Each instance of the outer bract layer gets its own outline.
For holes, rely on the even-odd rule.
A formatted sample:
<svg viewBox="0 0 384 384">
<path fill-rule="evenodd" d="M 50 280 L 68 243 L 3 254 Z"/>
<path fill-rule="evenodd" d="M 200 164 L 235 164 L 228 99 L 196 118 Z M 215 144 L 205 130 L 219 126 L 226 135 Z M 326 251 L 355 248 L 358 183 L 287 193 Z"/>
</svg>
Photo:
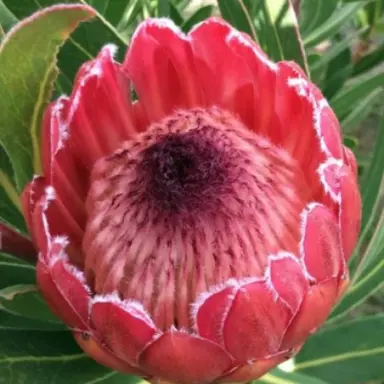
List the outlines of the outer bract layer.
<svg viewBox="0 0 384 384">
<path fill-rule="evenodd" d="M 113 60 L 114 46 L 105 46 L 96 59 L 86 63 L 79 71 L 72 94 L 51 104 L 45 114 L 42 138 L 43 174 L 32 180 L 23 193 L 24 212 L 31 234 L 40 253 L 36 275 L 42 293 L 52 309 L 72 330 L 80 346 L 97 361 L 120 371 L 178 384 L 244 382 L 257 378 L 296 352 L 308 336 L 321 325 L 349 280 L 346 263 L 352 252 L 358 235 L 361 212 L 354 155 L 342 145 L 339 124 L 327 101 L 296 64 L 289 62 L 272 63 L 250 38 L 218 19 L 208 19 L 185 36 L 167 19 L 152 19 L 139 25 L 122 66 Z M 133 86 L 138 97 L 135 102 L 130 96 Z"/>
</svg>

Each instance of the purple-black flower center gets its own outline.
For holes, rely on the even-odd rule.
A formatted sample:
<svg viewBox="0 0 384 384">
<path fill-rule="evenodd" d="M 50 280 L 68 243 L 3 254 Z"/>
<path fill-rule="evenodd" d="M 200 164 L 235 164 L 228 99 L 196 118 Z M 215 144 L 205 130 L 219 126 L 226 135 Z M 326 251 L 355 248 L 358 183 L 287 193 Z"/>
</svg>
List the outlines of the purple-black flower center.
<svg viewBox="0 0 384 384">
<path fill-rule="evenodd" d="M 196 131 L 189 131 L 185 133 L 171 133 L 163 137 L 157 142 L 144 150 L 142 161 L 140 167 L 140 172 L 147 174 L 147 188 L 148 198 L 153 200 L 163 211 L 172 214 L 195 211 L 204 209 L 214 198 L 213 194 L 220 194 L 220 188 L 227 182 L 228 170 L 225 166 L 226 162 L 224 154 L 215 144 L 209 136 Z M 207 126 L 205 130 L 209 131 L 212 127 Z"/>
</svg>

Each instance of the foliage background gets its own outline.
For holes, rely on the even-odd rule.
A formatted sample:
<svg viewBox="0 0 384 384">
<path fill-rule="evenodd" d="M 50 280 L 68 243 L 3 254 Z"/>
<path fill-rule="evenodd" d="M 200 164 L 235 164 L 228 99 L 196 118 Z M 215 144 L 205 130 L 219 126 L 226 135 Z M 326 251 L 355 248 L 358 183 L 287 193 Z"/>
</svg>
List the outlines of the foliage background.
<svg viewBox="0 0 384 384">
<path fill-rule="evenodd" d="M 39 171 L 38 140 L 42 109 L 51 98 L 70 92 L 76 71 L 83 62 L 95 56 L 103 44 L 111 42 L 119 47 L 118 59 L 122 59 L 134 29 L 141 20 L 153 16 L 169 17 L 187 33 L 196 23 L 214 14 L 222 16 L 237 28 L 250 34 L 274 60 L 289 59 L 297 61 L 320 87 L 341 120 L 345 143 L 357 154 L 363 203 L 363 226 L 360 240 L 350 264 L 352 282 L 346 294 L 321 330 L 311 338 L 295 359 L 266 375 L 259 382 L 281 384 L 325 384 L 384 383 L 384 290 L 384 203 L 384 0 L 292 0 L 291 6 L 287 0 L 220 0 L 216 1 L 158 0 L 84 0 L 59 2 L 89 4 L 97 11 L 91 22 L 83 23 L 69 36 L 67 31 L 89 15 L 76 12 L 39 15 L 32 23 L 26 24 L 4 37 L 14 25 L 42 8 L 59 3 L 55 0 L 0 0 L 0 97 L 0 219 L 26 235 L 26 228 L 20 210 L 19 193 L 26 181 Z M 0 256 L 0 384 L 44 383 L 105 384 L 135 383 L 140 379 L 122 375 L 97 365 L 81 352 L 66 329 L 48 310 L 36 289 L 33 265 L 1 251 Z"/>
</svg>

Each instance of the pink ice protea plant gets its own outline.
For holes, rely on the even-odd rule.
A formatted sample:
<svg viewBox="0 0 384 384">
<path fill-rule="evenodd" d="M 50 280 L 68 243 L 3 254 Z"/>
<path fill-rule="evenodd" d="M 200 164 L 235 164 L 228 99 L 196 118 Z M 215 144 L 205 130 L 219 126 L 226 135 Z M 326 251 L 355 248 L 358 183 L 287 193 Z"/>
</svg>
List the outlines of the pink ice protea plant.
<svg viewBox="0 0 384 384">
<path fill-rule="evenodd" d="M 23 192 L 23 206 L 26 220 L 39 253 L 37 279 L 42 293 L 50 307 L 70 328 L 80 346 L 97 361 L 116 370 L 143 376 L 149 380 L 182 384 L 244 382 L 258 377 L 297 352 L 307 337 L 323 323 L 348 281 L 347 261 L 355 245 L 359 229 L 361 204 L 356 179 L 356 163 L 353 155 L 342 143 L 339 124 L 327 101 L 296 64 L 291 62 L 272 63 L 256 43 L 221 20 L 213 18 L 198 25 L 185 36 L 169 20 L 151 19 L 141 24 L 134 35 L 123 65 L 114 61 L 115 46 L 106 45 L 97 58 L 84 64 L 78 73 L 72 95 L 61 97 L 49 106 L 45 114 L 42 135 L 43 174 L 33 179 Z M 130 96 L 133 87 L 138 97 L 134 102 Z"/>
</svg>

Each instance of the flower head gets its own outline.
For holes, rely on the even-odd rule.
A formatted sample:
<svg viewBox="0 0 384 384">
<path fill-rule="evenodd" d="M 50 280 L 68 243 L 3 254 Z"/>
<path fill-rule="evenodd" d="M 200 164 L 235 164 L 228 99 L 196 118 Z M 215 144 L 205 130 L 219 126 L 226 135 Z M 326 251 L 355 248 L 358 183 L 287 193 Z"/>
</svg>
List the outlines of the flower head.
<svg viewBox="0 0 384 384">
<path fill-rule="evenodd" d="M 37 268 L 37 277 L 42 293 L 54 312 L 71 328 L 80 346 L 100 363 L 121 371 L 181 384 L 248 381 L 258 377 L 297 351 L 310 333 L 320 326 L 345 287 L 348 277 L 346 263 L 355 245 L 360 223 L 360 198 L 356 181 L 356 164 L 353 154 L 342 145 L 339 124 L 327 101 L 296 64 L 289 62 L 272 63 L 249 37 L 237 31 L 221 20 L 212 18 L 202 23 L 185 37 L 169 20 L 155 19 L 141 23 L 134 36 L 122 66 L 113 60 L 115 47 L 109 45 L 103 48 L 97 58 L 83 65 L 78 74 L 72 95 L 59 98 L 46 110 L 42 136 L 43 174 L 30 182 L 23 195 L 25 217 L 40 255 Z M 130 95 L 133 87 L 139 98 L 135 102 Z"/>
</svg>

